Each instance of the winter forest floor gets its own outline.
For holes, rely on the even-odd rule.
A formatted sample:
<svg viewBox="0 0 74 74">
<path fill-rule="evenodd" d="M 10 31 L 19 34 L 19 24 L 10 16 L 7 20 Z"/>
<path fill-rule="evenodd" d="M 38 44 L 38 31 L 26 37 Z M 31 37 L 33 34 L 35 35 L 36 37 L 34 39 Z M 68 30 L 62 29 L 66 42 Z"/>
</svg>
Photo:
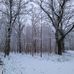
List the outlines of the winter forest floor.
<svg viewBox="0 0 74 74">
<path fill-rule="evenodd" d="M 60 56 L 53 54 L 48 54 L 50 55 L 44 54 L 42 58 L 38 55 L 31 56 L 30 54 L 24 54 L 12 53 L 8 56 L 10 57 L 3 58 L 1 54 L 0 56 L 2 59 L 4 64 L 3 67 L 3 74 L 74 74 L 74 51 L 68 51 L 65 53 L 61 56 Z"/>
</svg>

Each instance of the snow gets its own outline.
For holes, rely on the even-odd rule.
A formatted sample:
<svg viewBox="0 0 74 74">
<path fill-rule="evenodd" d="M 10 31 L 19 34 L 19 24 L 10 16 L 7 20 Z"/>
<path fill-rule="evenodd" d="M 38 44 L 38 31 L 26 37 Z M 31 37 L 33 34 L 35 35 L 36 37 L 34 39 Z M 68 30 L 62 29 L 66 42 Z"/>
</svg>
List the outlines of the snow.
<svg viewBox="0 0 74 74">
<path fill-rule="evenodd" d="M 74 51 L 69 51 L 65 53 L 61 56 L 60 56 L 53 54 L 48 54 L 50 55 L 44 54 L 42 58 L 38 55 L 31 56 L 30 54 L 25 54 L 11 53 L 9 57 L 3 58 L 4 66 L 3 64 L 4 71 L 3 69 L 3 74 L 74 74 Z"/>
<path fill-rule="evenodd" d="M 0 64 L 0 74 L 2 74 L 3 68 L 2 64 L 1 66 Z"/>
</svg>

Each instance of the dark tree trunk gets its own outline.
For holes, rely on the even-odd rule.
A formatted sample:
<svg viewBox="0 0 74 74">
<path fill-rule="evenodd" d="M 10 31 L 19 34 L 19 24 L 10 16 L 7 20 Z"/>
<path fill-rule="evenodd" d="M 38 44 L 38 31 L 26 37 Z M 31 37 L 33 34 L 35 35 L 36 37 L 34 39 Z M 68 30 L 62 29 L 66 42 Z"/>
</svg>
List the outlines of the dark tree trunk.
<svg viewBox="0 0 74 74">
<path fill-rule="evenodd" d="M 10 43 L 11 39 L 12 27 L 12 6 L 13 0 L 9 0 L 9 5 L 10 3 L 9 8 L 10 10 L 9 11 L 10 13 L 9 18 L 10 16 L 9 23 L 7 26 L 6 39 L 5 48 L 4 52 L 5 50 L 5 56 L 8 55 L 9 55 L 10 51 Z"/>
<path fill-rule="evenodd" d="M 19 37 L 18 44 L 18 50 L 20 54 L 22 52 L 21 47 L 21 39 Z"/>
<path fill-rule="evenodd" d="M 33 50 L 35 54 L 36 52 L 36 38 L 33 42 Z"/>
<path fill-rule="evenodd" d="M 17 43 L 18 41 L 17 46 L 17 52 L 21 53 L 22 52 L 21 41 L 21 24 L 19 24 L 19 28 L 17 34 Z"/>
<path fill-rule="evenodd" d="M 64 41 L 64 39 L 61 40 L 62 44 L 62 52 L 66 51 L 65 50 Z"/>
<path fill-rule="evenodd" d="M 10 52 L 10 48 L 11 36 L 11 31 L 9 27 L 8 30 L 6 37 L 5 46 L 5 51 L 4 49 L 5 57 L 7 54 L 8 56 Z"/>
<path fill-rule="evenodd" d="M 63 53 L 65 49 L 64 44 L 64 38 L 62 38 L 63 36 L 58 33 L 56 33 L 56 43 L 57 47 L 56 45 L 57 49 L 57 54 L 62 55 L 62 51 Z"/>
<path fill-rule="evenodd" d="M 61 55 L 62 55 L 62 53 L 64 50 L 64 40 L 60 40 L 57 42 L 58 48 L 58 54 Z"/>
<path fill-rule="evenodd" d="M 32 51 L 32 57 L 34 54 L 34 52 L 35 54 L 37 50 L 36 47 L 36 39 L 32 41 L 32 48 L 31 53 Z"/>
</svg>

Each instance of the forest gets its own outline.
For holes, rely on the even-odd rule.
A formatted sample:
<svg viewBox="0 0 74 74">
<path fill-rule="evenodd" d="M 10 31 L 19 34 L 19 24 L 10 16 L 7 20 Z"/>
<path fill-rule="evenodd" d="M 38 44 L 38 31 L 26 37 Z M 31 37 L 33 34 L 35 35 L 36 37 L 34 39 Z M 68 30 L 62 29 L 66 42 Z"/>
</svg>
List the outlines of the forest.
<svg viewBox="0 0 74 74">
<path fill-rule="evenodd" d="M 0 74 L 74 74 L 74 36 L 74 0 L 0 0 Z"/>
<path fill-rule="evenodd" d="M 69 50 L 69 49 L 73 50 L 73 38 L 74 18 L 74 9 L 73 5 L 72 0 L 37 0 L 39 1 L 33 0 L 0 0 L 0 51 L 4 52 L 6 57 L 7 54 L 8 56 L 11 51 L 22 53 L 21 52 L 31 53 L 33 55 L 35 53 L 41 53 L 41 57 L 43 52 L 53 53 L 53 52 L 57 54 L 62 55 L 62 52 L 66 51 L 64 50 Z"/>
</svg>

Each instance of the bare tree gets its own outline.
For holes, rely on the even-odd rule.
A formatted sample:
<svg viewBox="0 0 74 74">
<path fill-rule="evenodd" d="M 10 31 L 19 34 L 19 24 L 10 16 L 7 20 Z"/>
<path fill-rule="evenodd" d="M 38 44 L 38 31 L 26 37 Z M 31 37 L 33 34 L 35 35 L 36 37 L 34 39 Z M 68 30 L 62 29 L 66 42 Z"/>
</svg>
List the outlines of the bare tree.
<svg viewBox="0 0 74 74">
<path fill-rule="evenodd" d="M 42 56 L 42 52 L 43 44 L 42 46 L 43 42 L 42 37 L 42 31 L 43 33 L 42 28 L 42 14 L 41 15 L 41 43 L 40 47 L 41 53 L 41 58 Z M 41 14 L 42 12 L 42 11 L 41 9 Z"/>
<path fill-rule="evenodd" d="M 7 32 L 6 36 L 5 49 L 5 56 L 8 55 L 9 55 L 10 49 L 10 41 L 12 29 L 11 27 L 12 25 L 12 4 L 13 6 L 12 2 L 13 4 L 13 0 L 9 0 L 9 24 L 7 26 Z"/>
<path fill-rule="evenodd" d="M 25 25 L 23 25 L 20 21 L 20 17 L 18 15 L 18 30 L 16 31 L 17 33 L 17 48 L 18 48 L 17 50 L 20 54 L 22 52 L 21 39 L 21 35 Z"/>
<path fill-rule="evenodd" d="M 11 39 L 12 29 L 17 18 L 17 16 L 23 14 L 23 12 L 22 14 L 20 9 L 21 9 L 25 7 L 25 3 L 26 5 L 29 1 L 26 2 L 22 0 L 17 0 L 19 1 L 13 0 L 2 0 L 0 3 L 2 3 L 5 8 L 5 10 L 2 10 L 1 8 L 0 12 L 2 12 L 7 18 L 7 24 L 6 28 L 7 26 L 6 31 L 6 37 L 5 48 L 4 53 L 5 51 L 5 56 L 8 55 L 9 55 L 10 49 L 10 45 Z"/>
<path fill-rule="evenodd" d="M 38 5 L 39 3 L 40 8 L 45 12 L 51 21 L 52 24 L 55 30 L 56 45 L 57 49 L 57 53 L 60 55 L 62 55 L 62 50 L 63 52 L 65 48 L 64 47 L 64 40 L 68 33 L 72 32 L 71 31 L 74 27 L 74 22 L 69 21 L 73 18 L 73 8 L 72 10 L 71 6 L 68 6 L 70 5 L 66 3 L 68 3 L 72 0 L 46 0 L 48 1 L 43 0 L 39 0 Z M 69 27 L 65 27 L 69 29 L 63 29 L 64 27 L 65 26 L 67 25 Z M 68 25 L 67 23 L 65 24 L 64 22 L 67 21 L 68 19 Z M 66 21 L 63 22 L 64 19 Z"/>
<path fill-rule="evenodd" d="M 40 23 L 39 24 L 40 20 L 40 16 L 39 15 L 41 14 L 40 9 L 37 9 L 33 4 L 32 5 L 31 15 L 32 19 L 31 17 L 32 27 L 32 55 L 35 51 L 36 54 L 38 48 L 37 47 L 38 43 L 37 45 L 37 42 L 39 39 L 38 33 L 39 35 L 38 31 L 39 33 L 38 29 L 39 30 L 38 28 Z M 38 10 L 39 10 L 39 12 L 37 11 Z"/>
</svg>

